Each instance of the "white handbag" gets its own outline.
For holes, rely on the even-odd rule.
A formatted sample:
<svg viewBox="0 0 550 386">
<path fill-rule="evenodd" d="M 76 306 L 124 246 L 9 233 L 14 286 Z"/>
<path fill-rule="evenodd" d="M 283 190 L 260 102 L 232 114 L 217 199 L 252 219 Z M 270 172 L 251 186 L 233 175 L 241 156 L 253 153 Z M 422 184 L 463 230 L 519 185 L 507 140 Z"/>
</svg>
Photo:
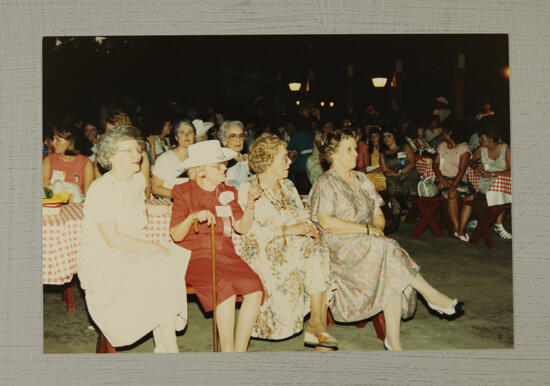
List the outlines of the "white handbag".
<svg viewBox="0 0 550 386">
<path fill-rule="evenodd" d="M 434 177 L 427 177 L 429 178 L 422 179 L 419 182 L 417 186 L 418 193 L 419 197 L 434 197 L 438 195 L 439 193 L 439 189 L 437 185 L 436 186 Z"/>
</svg>

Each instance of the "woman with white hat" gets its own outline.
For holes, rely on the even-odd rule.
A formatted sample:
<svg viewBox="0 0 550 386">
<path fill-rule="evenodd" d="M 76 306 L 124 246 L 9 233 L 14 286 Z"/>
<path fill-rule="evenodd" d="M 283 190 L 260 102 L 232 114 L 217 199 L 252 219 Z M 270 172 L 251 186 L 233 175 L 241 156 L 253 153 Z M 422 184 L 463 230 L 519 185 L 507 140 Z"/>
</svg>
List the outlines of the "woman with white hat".
<svg viewBox="0 0 550 386">
<path fill-rule="evenodd" d="M 174 201 L 170 226 L 170 235 L 177 244 L 192 251 L 186 278 L 187 282 L 193 287 L 205 312 L 213 310 L 211 249 L 209 224 L 215 228 L 216 288 L 217 322 L 222 352 L 245 352 L 255 323 L 264 294 L 261 280 L 243 260 L 236 254 L 231 236 L 232 230 L 245 235 L 250 229 L 254 216 L 255 200 L 260 196 L 260 189 L 256 186 L 249 189 L 244 213 L 237 200 L 237 190 L 233 187 L 224 184 L 226 167 L 224 163 L 236 156 L 236 151 L 221 147 L 218 140 L 208 140 L 189 146 L 189 157 L 181 166 L 189 169 L 188 173 L 191 181 L 175 186 L 172 190 L 171 195 Z M 244 299 L 240 310 L 236 333 L 234 334 L 236 295 L 243 295 Z M 195 222 L 199 223 L 198 232 L 191 229 Z"/>
<path fill-rule="evenodd" d="M 153 194 L 163 197 L 170 197 L 171 189 L 176 185 L 187 181 L 187 179 L 179 176 L 186 170 L 182 166 L 182 162 L 186 160 L 188 156 L 188 147 L 194 143 L 196 139 L 196 129 L 193 123 L 187 120 L 183 120 L 176 125 L 175 134 L 175 138 L 178 145 L 174 148 L 161 154 L 157 159 L 152 170 L 152 190 Z"/>
</svg>

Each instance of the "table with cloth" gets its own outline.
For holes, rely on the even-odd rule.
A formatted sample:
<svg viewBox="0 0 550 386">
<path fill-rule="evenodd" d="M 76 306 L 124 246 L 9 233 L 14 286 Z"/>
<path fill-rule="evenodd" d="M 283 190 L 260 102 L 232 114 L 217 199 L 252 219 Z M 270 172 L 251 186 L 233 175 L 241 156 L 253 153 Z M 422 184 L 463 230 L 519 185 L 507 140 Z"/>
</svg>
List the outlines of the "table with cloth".
<svg viewBox="0 0 550 386">
<path fill-rule="evenodd" d="M 59 215 L 42 215 L 42 258 L 43 284 L 54 285 L 63 285 L 72 281 L 73 277 L 77 272 L 76 258 L 80 249 L 80 239 L 83 217 L 83 203 L 61 205 Z M 148 224 L 145 230 L 146 239 L 155 243 L 172 242 L 169 234 L 170 210 L 161 215 L 148 215 Z M 63 298 L 66 303 L 70 313 L 74 312 L 72 286 L 66 286 Z M 163 206 L 167 208 L 172 205 L 169 198 L 147 200 L 147 204 L 154 206 Z"/>
</svg>

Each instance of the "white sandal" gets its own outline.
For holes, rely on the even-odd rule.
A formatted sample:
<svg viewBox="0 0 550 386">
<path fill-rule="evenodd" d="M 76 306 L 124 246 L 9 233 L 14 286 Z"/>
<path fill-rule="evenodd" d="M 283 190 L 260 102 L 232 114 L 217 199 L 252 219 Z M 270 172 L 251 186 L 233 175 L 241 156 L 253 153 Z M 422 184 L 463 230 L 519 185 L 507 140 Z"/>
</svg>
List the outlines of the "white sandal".
<svg viewBox="0 0 550 386">
<path fill-rule="evenodd" d="M 512 234 L 507 231 L 506 230 L 503 225 L 504 224 L 495 224 L 494 227 L 494 231 L 503 239 L 509 240 L 512 239 Z"/>
<path fill-rule="evenodd" d="M 466 232 L 464 235 L 459 235 L 458 232 L 455 231 L 453 235 L 455 237 L 465 242 L 469 242 L 469 236 Z"/>
</svg>

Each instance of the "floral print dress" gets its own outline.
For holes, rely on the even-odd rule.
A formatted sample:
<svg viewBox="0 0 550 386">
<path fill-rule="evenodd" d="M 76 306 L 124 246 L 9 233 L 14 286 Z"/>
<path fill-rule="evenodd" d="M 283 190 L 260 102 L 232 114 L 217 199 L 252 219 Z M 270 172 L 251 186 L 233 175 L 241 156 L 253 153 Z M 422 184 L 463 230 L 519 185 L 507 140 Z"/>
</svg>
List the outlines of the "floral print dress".
<svg viewBox="0 0 550 386">
<path fill-rule="evenodd" d="M 264 286 L 265 298 L 252 333 L 254 337 L 272 340 L 288 338 L 302 330 L 304 317 L 310 312 L 310 294 L 328 291 L 327 304 L 329 300 L 331 287 L 329 250 L 322 244 L 310 237 L 288 235 L 283 237 L 281 230 L 282 225 L 291 225 L 308 220 L 308 215 L 296 189 L 290 179 L 279 180 L 284 198 L 283 203 L 276 200 L 272 190 L 261 183 L 262 194 L 255 204 L 254 220 L 251 228 L 247 234 L 242 236 L 243 245 L 241 256 L 259 276 Z M 250 182 L 243 182 L 239 189 L 239 201 L 244 208 Z"/>
<path fill-rule="evenodd" d="M 403 319 L 413 316 L 416 306 L 416 292 L 410 285 L 420 268 L 396 241 L 390 238 L 364 234 L 337 234 L 321 230 L 321 239 L 331 251 L 331 271 L 336 290 L 330 306 L 334 320 L 342 322 L 352 322 L 362 320 L 375 315 L 398 296 L 403 294 L 401 311 Z M 372 225 L 375 209 L 383 205 L 383 201 L 376 191 L 374 184 L 362 173 L 353 171 L 355 182 L 353 188 L 335 171 L 331 169 L 323 174 L 317 181 L 310 193 L 311 219 L 318 223 L 317 213 L 324 213 L 351 222 Z"/>
</svg>

